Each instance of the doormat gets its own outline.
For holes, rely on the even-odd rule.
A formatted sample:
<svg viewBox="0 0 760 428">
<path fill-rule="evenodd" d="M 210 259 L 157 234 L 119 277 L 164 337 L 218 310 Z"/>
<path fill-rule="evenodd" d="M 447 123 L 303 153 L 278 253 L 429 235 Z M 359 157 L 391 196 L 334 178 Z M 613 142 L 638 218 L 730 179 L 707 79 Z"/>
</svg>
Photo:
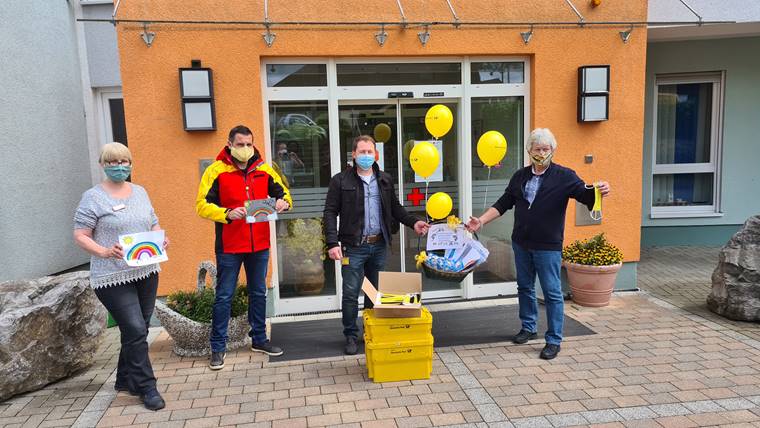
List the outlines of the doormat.
<svg viewBox="0 0 760 428">
<path fill-rule="evenodd" d="M 433 334 L 435 342 L 435 348 L 453 346 L 508 342 L 520 329 L 518 304 L 510 304 L 468 309 L 448 310 L 436 310 L 434 305 L 425 306 L 433 313 Z M 342 323 L 340 318 L 331 319 L 293 322 L 272 324 L 272 343 L 284 349 L 284 354 L 279 357 L 270 357 L 270 362 L 333 357 L 344 355 L 345 338 L 342 333 Z M 592 330 L 570 317 L 565 316 L 564 329 L 564 337 L 589 335 L 596 334 Z M 539 338 L 543 337 L 546 327 L 545 307 L 539 304 L 539 317 L 538 326 Z M 360 328 L 360 338 L 364 337 L 361 317 L 356 321 Z M 359 339 L 359 354 L 364 353 L 363 339 Z"/>
</svg>

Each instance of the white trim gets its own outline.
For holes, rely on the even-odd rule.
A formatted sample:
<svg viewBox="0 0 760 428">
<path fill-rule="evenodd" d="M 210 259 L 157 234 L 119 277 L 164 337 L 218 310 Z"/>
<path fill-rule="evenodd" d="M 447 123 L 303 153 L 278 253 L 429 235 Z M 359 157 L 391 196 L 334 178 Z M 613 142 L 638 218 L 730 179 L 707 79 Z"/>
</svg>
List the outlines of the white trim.
<svg viewBox="0 0 760 428">
<path fill-rule="evenodd" d="M 720 217 L 721 195 L 721 186 L 722 180 L 721 173 L 723 122 L 725 87 L 725 71 L 713 72 L 668 74 L 655 75 L 654 92 L 652 98 L 652 146 L 651 161 L 652 169 L 648 179 L 650 187 L 649 202 L 649 218 L 708 217 Z M 710 132 L 710 162 L 682 164 L 657 164 L 658 109 L 659 89 L 660 85 L 693 84 L 699 83 L 712 83 L 711 127 Z M 696 174 L 699 173 L 713 173 L 713 204 L 697 206 L 654 206 L 654 179 L 656 175 L 671 174 Z"/>
<path fill-rule="evenodd" d="M 458 189 L 460 193 L 460 212 L 464 219 L 472 213 L 471 188 L 472 175 L 471 166 L 471 98 L 492 97 L 523 97 L 523 149 L 531 127 L 530 116 L 530 58 L 523 56 L 502 57 L 401 57 L 317 58 L 268 58 L 261 61 L 261 79 L 264 116 L 264 136 L 267 142 L 271 141 L 269 125 L 269 101 L 327 101 L 330 127 L 329 131 L 331 172 L 335 174 L 341 170 L 340 153 L 339 107 L 347 105 L 396 104 L 397 133 L 402 126 L 402 105 L 433 103 L 453 103 L 457 105 L 458 134 Z M 352 86 L 338 87 L 337 82 L 337 64 L 352 63 L 444 63 L 457 62 L 461 64 L 461 84 L 434 85 Z M 327 85 L 323 87 L 267 87 L 266 67 L 270 64 L 326 64 Z M 523 62 L 524 84 L 470 84 L 470 66 L 471 62 Z M 280 299 L 279 290 L 275 286 L 275 314 L 338 310 L 342 296 L 340 266 L 336 261 L 336 294 L 332 296 L 321 296 Z M 470 298 L 516 294 L 516 282 L 509 282 L 474 285 L 472 276 L 468 276 L 460 288 L 425 292 L 425 299 L 449 298 L 456 297 Z M 388 98 L 388 92 L 410 92 L 414 92 L 414 98 Z M 272 281 L 278 283 L 276 250 L 273 255 Z M 423 97 L 423 92 L 444 92 L 442 97 Z M 402 257 L 404 252 L 404 230 L 398 236 Z M 402 144 L 397 144 L 397 155 L 401 159 Z M 272 231 L 272 243 L 276 249 L 276 234 Z M 403 199 L 403 189 L 399 185 L 400 199 Z M 401 262 L 402 270 L 406 270 L 403 256 Z M 270 148 L 265 144 L 268 160 Z M 528 157 L 523 155 L 525 164 Z"/>
<path fill-rule="evenodd" d="M 715 212 L 714 210 L 709 211 L 697 212 L 675 211 L 654 211 L 650 214 L 650 218 L 655 219 L 682 218 L 716 218 L 723 217 L 724 213 L 719 212 Z"/>
<path fill-rule="evenodd" d="M 97 115 L 96 98 L 93 92 L 90 79 L 86 40 L 84 28 L 84 23 L 80 21 L 75 21 L 75 30 L 77 42 L 84 110 L 86 131 L 86 136 L 90 161 L 90 173 L 92 184 L 94 185 L 102 181 L 104 177 L 102 170 L 98 163 L 100 148 L 97 129 Z M 79 19 L 83 18 L 82 4 L 74 1 L 73 6 L 75 19 Z"/>
<path fill-rule="evenodd" d="M 110 88 L 102 88 L 97 90 L 96 93 L 98 116 L 97 126 L 101 147 L 104 145 L 114 141 L 113 136 L 113 130 L 111 124 L 110 99 L 123 99 L 123 95 L 120 87 L 112 87 Z"/>
</svg>

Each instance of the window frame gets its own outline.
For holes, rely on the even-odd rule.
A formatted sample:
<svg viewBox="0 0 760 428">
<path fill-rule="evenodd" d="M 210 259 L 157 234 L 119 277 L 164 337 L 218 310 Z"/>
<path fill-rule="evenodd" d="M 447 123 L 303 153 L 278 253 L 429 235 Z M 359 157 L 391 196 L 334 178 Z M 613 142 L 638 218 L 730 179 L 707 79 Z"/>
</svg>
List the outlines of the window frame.
<svg viewBox="0 0 760 428">
<path fill-rule="evenodd" d="M 651 163 L 652 167 L 649 179 L 650 189 L 649 202 L 650 218 L 714 217 L 722 215 L 720 203 L 721 199 L 721 166 L 723 123 L 725 80 L 725 71 L 713 72 L 688 73 L 674 74 L 659 74 L 655 76 L 652 104 L 653 113 L 651 134 L 652 142 Z M 708 162 L 681 164 L 657 164 L 658 106 L 660 86 L 683 84 L 698 84 L 700 83 L 712 83 L 711 127 L 710 132 L 710 158 Z M 713 201 L 712 205 L 686 206 L 654 206 L 654 179 L 656 175 L 677 174 L 695 174 L 698 173 L 713 173 Z"/>
</svg>

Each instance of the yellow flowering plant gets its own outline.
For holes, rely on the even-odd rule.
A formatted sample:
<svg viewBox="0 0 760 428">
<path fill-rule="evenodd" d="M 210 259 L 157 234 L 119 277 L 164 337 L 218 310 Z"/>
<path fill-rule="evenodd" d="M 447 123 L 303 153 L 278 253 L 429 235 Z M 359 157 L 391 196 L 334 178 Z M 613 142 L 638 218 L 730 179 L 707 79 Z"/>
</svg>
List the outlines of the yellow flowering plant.
<svg viewBox="0 0 760 428">
<path fill-rule="evenodd" d="M 623 259 L 623 255 L 620 249 L 614 245 L 608 242 L 603 232 L 593 237 L 585 240 L 577 240 L 563 249 L 562 254 L 563 261 L 584 265 L 599 266 L 607 266 L 621 263 Z"/>
</svg>

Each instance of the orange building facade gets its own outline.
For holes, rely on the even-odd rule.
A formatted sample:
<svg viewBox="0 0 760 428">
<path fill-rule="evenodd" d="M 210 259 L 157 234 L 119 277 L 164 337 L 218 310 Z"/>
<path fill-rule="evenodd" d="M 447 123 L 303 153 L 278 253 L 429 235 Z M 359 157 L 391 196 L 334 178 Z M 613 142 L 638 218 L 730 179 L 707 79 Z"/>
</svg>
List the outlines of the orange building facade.
<svg viewBox="0 0 760 428">
<path fill-rule="evenodd" d="M 431 139 L 424 126 L 425 111 L 434 104 L 446 104 L 454 114 L 454 127 L 441 141 L 442 168 L 429 185 L 429 192 L 446 191 L 454 200 L 454 213 L 461 218 L 480 213 L 500 196 L 514 171 L 525 164 L 525 143 L 531 128 L 550 127 L 559 142 L 554 161 L 573 169 L 586 181 L 608 180 L 613 194 L 604 202 L 602 224 L 588 224 L 588 212 L 569 203 L 565 231 L 566 242 L 603 232 L 622 249 L 626 264 L 616 288 L 636 289 L 635 266 L 639 258 L 646 39 L 646 27 L 627 24 L 647 21 L 646 2 L 604 2 L 596 8 L 586 1 L 576 0 L 577 13 L 565 2 L 555 0 L 502 2 L 482 0 L 436 1 L 269 1 L 266 10 L 273 42 L 269 47 L 264 37 L 265 5 L 262 1 L 217 0 L 190 7 L 182 0 L 129 0 L 120 6 L 116 15 L 127 128 L 135 163 L 133 179 L 146 188 L 172 243 L 169 262 L 164 263 L 159 294 L 193 287 L 199 262 L 214 259 L 213 224 L 195 215 L 195 198 L 203 166 L 224 146 L 229 128 L 242 123 L 253 129 L 256 147 L 282 174 L 291 188 L 295 209 L 271 223 L 270 310 L 277 314 L 335 310 L 340 306 L 340 266 L 323 259 L 322 210 L 329 178 L 349 164 L 351 139 L 358 134 L 376 134 L 379 126 L 391 129 L 381 148 L 383 169 L 398 178 L 398 197 L 409 210 L 424 215 L 424 183 L 415 178 L 407 159 L 413 141 Z M 480 237 L 492 257 L 461 285 L 424 279 L 425 299 L 473 298 L 517 293 L 510 238 L 513 220 L 510 212 L 485 228 Z M 215 131 L 185 131 L 179 69 L 190 67 L 193 60 L 212 70 Z M 578 118 L 579 67 L 609 65 L 608 121 L 581 122 Z M 480 163 L 475 150 L 478 137 L 489 129 L 502 132 L 508 139 L 508 153 L 501 166 L 490 171 Z M 423 244 L 408 230 L 395 235 L 387 262 L 388 270 L 414 271 L 414 256 Z M 145 21 L 155 35 L 149 47 L 144 40 Z M 626 43 L 620 32 L 633 29 Z"/>
</svg>

